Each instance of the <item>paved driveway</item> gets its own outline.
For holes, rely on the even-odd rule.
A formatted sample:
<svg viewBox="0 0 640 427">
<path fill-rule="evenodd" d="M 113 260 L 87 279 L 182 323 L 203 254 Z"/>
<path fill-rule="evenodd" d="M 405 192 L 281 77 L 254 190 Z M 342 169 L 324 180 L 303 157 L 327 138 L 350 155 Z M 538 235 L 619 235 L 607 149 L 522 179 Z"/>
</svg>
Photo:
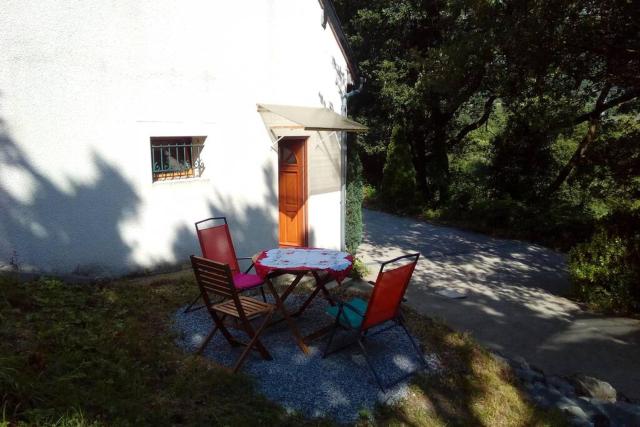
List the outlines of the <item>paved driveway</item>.
<svg viewBox="0 0 640 427">
<path fill-rule="evenodd" d="M 419 251 L 422 256 L 407 294 L 408 304 L 423 314 L 441 319 L 458 330 L 468 331 L 486 346 L 512 356 L 520 355 L 549 374 L 569 375 L 578 372 L 589 374 L 608 381 L 621 392 L 630 397 L 640 398 L 640 320 L 599 316 L 588 313 L 564 296 L 570 291 L 564 255 L 540 246 L 519 241 L 504 240 L 373 211 L 364 210 L 365 237 L 358 253 L 369 266 L 371 277 L 376 275 L 379 262 L 412 251 Z M 434 293 L 443 289 L 456 289 L 468 293 L 465 299 L 450 299 Z"/>
</svg>

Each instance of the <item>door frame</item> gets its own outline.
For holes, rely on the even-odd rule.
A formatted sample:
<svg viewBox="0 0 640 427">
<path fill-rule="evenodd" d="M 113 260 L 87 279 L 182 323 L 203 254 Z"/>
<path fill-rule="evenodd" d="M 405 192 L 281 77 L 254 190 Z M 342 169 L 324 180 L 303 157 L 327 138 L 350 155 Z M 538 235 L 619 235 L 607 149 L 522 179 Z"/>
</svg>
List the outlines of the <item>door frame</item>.
<svg viewBox="0 0 640 427">
<path fill-rule="evenodd" d="M 302 191 L 303 195 L 302 212 L 302 228 L 304 239 L 303 246 L 308 246 L 309 242 L 308 217 L 308 210 L 307 206 L 308 196 L 308 190 L 307 167 L 308 163 L 307 156 L 307 145 L 309 138 L 308 136 L 285 136 L 278 141 L 277 159 L 278 173 L 278 245 L 281 246 L 280 239 L 280 191 L 280 147 L 283 142 L 285 143 L 293 141 L 302 141 L 302 147 L 303 160 L 302 165 Z"/>
</svg>

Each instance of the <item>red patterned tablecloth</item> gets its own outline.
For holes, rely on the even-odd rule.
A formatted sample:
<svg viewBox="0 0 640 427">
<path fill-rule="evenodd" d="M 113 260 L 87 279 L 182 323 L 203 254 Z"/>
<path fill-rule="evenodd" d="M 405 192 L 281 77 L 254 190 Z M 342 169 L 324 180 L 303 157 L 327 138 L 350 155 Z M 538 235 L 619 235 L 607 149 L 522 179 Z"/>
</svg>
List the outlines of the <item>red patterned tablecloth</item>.
<svg viewBox="0 0 640 427">
<path fill-rule="evenodd" d="M 255 269 L 258 275 L 264 278 L 273 271 L 288 271 L 292 272 L 301 271 L 324 271 L 331 275 L 332 278 L 340 282 L 348 276 L 353 266 L 353 256 L 348 253 L 334 250 L 313 248 L 278 248 L 261 252 L 255 260 Z"/>
</svg>

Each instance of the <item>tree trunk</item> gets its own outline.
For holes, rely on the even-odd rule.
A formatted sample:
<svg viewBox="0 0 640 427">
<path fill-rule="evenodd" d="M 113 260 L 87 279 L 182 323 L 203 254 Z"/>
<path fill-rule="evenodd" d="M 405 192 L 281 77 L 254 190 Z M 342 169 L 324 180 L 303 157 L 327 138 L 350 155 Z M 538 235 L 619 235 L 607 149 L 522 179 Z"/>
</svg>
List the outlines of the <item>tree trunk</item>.
<svg viewBox="0 0 640 427">
<path fill-rule="evenodd" d="M 602 88 L 595 104 L 593 111 L 587 115 L 589 121 L 589 125 L 587 131 L 570 160 L 561 170 L 554 181 L 545 192 L 545 196 L 548 198 L 555 193 L 566 180 L 575 168 L 584 158 L 589 147 L 595 139 L 600 123 L 600 118 L 603 112 L 620 104 L 637 97 L 637 92 L 631 91 L 613 100 L 606 102 L 606 99 L 611 89 L 612 84 L 607 82 Z"/>
<path fill-rule="evenodd" d="M 432 181 L 433 185 L 432 193 L 437 193 L 436 205 L 440 206 L 447 201 L 449 192 L 449 172 L 448 149 L 448 142 L 445 128 L 438 122 L 434 134 L 434 138 L 432 142 L 432 152 L 433 156 L 430 160 Z"/>
<path fill-rule="evenodd" d="M 554 194 L 566 180 L 572 172 L 584 158 L 588 149 L 595 139 L 598 131 L 600 119 L 599 116 L 595 116 L 590 119 L 587 132 L 579 144 L 576 150 L 569 161 L 561 170 L 553 182 L 546 191 L 546 196 L 548 197 Z"/>
<path fill-rule="evenodd" d="M 497 98 L 497 95 L 490 95 L 485 102 L 484 109 L 482 116 L 475 121 L 463 127 L 449 144 L 451 148 L 452 147 L 458 144 L 471 132 L 479 128 L 488 121 L 491 114 L 494 102 Z"/>
</svg>

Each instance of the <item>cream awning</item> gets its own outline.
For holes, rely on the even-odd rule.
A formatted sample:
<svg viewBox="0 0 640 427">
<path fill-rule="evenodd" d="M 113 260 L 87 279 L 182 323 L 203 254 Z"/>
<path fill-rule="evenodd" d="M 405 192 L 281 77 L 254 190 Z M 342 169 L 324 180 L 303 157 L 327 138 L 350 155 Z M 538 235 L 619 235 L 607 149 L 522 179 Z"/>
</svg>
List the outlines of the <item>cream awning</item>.
<svg viewBox="0 0 640 427">
<path fill-rule="evenodd" d="M 258 112 L 262 114 L 266 124 L 274 131 L 278 128 L 291 129 L 301 129 L 309 131 L 335 131 L 358 132 L 368 131 L 367 127 L 338 114 L 327 108 L 321 108 L 294 106 L 265 104 L 257 104 Z"/>
</svg>

